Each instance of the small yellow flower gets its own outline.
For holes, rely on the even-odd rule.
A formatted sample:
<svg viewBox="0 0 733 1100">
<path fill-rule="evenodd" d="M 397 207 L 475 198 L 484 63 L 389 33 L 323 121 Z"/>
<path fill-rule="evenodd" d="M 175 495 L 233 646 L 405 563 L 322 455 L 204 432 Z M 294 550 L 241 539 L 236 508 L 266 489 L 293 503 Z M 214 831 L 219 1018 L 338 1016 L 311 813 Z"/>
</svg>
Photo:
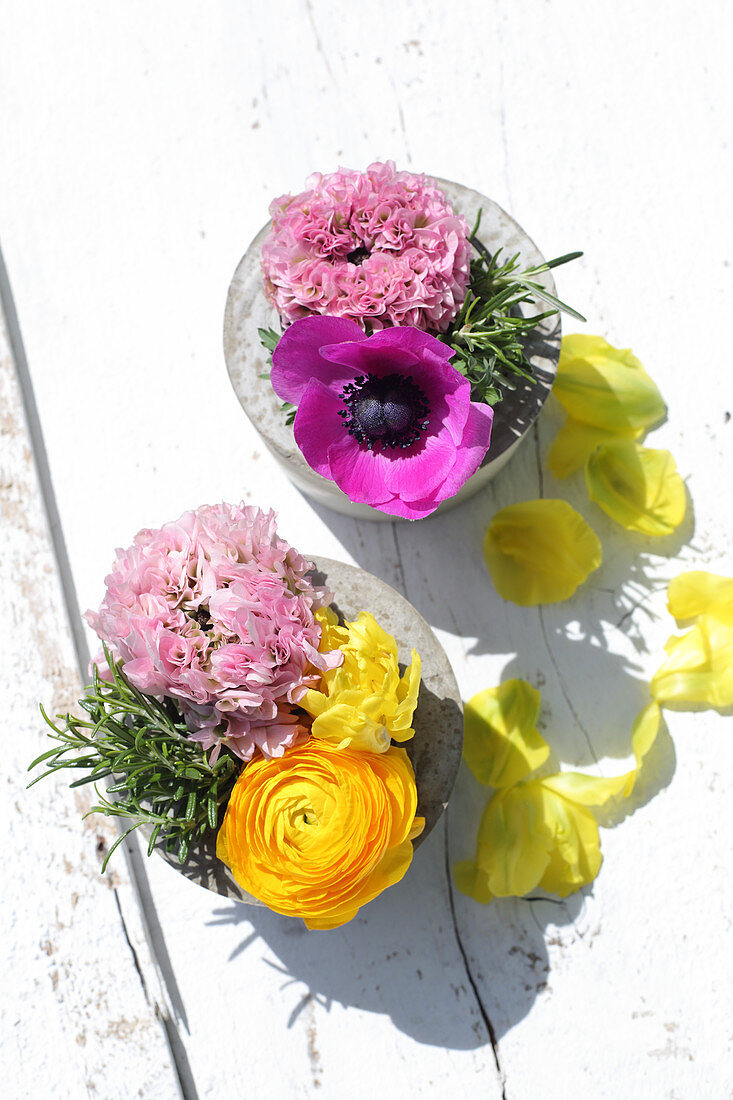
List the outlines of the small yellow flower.
<svg viewBox="0 0 733 1100">
<path fill-rule="evenodd" d="M 473 696 L 464 708 L 464 759 L 478 781 L 492 787 L 510 786 L 544 763 L 549 754 L 549 747 L 536 728 L 540 705 L 540 693 L 524 680 L 510 679 L 495 688 L 489 688 Z"/>
<path fill-rule="evenodd" d="M 487 530 L 484 542 L 485 559 L 497 591 L 503 598 L 524 606 L 558 602 L 571 596 L 576 590 L 601 563 L 602 557 L 601 545 L 596 535 L 582 517 L 566 501 L 554 499 L 537 499 L 505 507 L 495 514 Z"/>
<path fill-rule="evenodd" d="M 416 651 L 412 650 L 412 662 L 400 676 L 396 641 L 376 621 L 372 613 L 360 612 L 356 620 L 341 626 L 331 609 L 321 609 L 315 613 L 323 628 L 319 649 L 323 651 L 340 648 L 345 658 L 339 667 L 323 672 L 321 689 L 309 689 L 298 704 L 313 717 L 312 736 L 339 747 L 372 752 L 387 752 L 393 740 L 403 742 L 413 737 L 412 718 L 417 704 L 421 673 L 421 661 Z"/>
<path fill-rule="evenodd" d="M 684 518 L 686 507 L 686 495 L 684 483 L 678 472 L 673 458 L 669 451 L 651 449 L 626 440 L 618 440 L 598 447 L 588 459 L 585 472 L 586 483 L 590 499 L 596 503 L 614 520 L 627 529 L 651 536 L 666 536 L 675 530 Z"/>
<path fill-rule="evenodd" d="M 495 897 L 521 896 L 538 887 L 563 897 L 594 880 L 602 863 L 598 825 L 589 807 L 600 807 L 631 795 L 645 757 L 655 743 L 661 724 L 661 713 L 657 703 L 648 704 L 637 717 L 631 737 L 636 767 L 620 776 L 604 778 L 571 771 L 533 779 L 527 778 L 535 766 L 547 758 L 548 747 L 535 728 L 536 714 L 528 707 L 513 707 L 514 721 L 506 722 L 506 735 L 493 723 L 485 741 L 501 756 L 511 750 L 514 782 L 499 787 L 487 804 L 479 826 L 476 859 L 455 864 L 453 871 L 457 889 L 485 905 Z M 523 733 L 532 749 L 526 751 L 524 768 L 520 762 L 523 754 L 518 745 Z M 525 700 L 531 699 L 531 686 L 525 685 Z M 502 735 L 510 742 L 510 750 L 501 746 Z"/>
<path fill-rule="evenodd" d="M 244 767 L 233 789 L 217 839 L 217 856 L 228 866 L 243 889 L 280 914 L 302 917 L 309 929 L 333 929 L 352 919 L 361 907 L 405 875 L 413 855 L 412 841 L 424 829 L 424 819 L 416 816 L 417 792 L 412 767 L 404 749 L 394 747 L 381 754 L 349 751 L 312 738 L 303 745 L 287 750 L 281 758 L 258 758 Z"/>
<path fill-rule="evenodd" d="M 598 336 L 573 335 L 563 338 L 557 376 L 552 391 L 568 414 L 568 420 L 555 439 L 548 458 L 549 467 L 556 476 L 564 477 L 582 466 L 595 447 L 617 437 L 628 440 L 638 439 L 666 416 L 666 406 L 656 386 L 639 361 L 628 349 L 617 349 Z"/>
</svg>

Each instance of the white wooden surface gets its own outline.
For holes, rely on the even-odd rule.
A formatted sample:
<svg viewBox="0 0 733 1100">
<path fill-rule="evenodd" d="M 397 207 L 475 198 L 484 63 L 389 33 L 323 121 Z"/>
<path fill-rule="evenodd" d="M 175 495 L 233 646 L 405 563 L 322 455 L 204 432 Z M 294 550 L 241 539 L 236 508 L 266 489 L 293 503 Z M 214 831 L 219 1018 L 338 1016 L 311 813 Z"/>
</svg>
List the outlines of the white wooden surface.
<svg viewBox="0 0 733 1100">
<path fill-rule="evenodd" d="M 545 732 L 562 763 L 612 771 L 628 750 L 630 726 L 671 625 L 664 609 L 664 583 L 686 566 L 733 572 L 729 334 L 731 291 L 731 14 L 725 0 L 642 5 L 628 0 L 443 4 L 294 0 L 284 3 L 36 4 L 5 0 L 0 41 L 0 236 L 19 317 L 80 610 L 98 602 L 114 546 L 202 501 L 239 498 L 279 508 L 282 532 L 304 550 L 354 561 L 400 588 L 433 625 L 451 657 L 465 696 L 508 675 L 524 675 L 543 689 Z M 653 798 L 617 828 L 603 831 L 604 865 L 594 887 L 563 903 L 509 900 L 484 908 L 450 892 L 447 866 L 470 853 L 484 793 L 463 775 L 445 823 L 421 849 L 407 878 L 337 933 L 308 934 L 292 921 L 217 901 L 158 861 L 133 860 L 133 881 L 144 902 L 139 917 L 123 858 L 109 881 L 96 878 L 96 827 L 79 823 L 72 800 L 42 787 L 22 795 L 24 762 L 38 750 L 33 698 L 66 698 L 77 686 L 26 450 L 9 449 L 3 487 L 15 478 L 28 511 L 4 514 L 3 576 L 12 609 L 4 627 L 9 844 L 3 901 L 10 980 L 3 983 L 3 1060 L 13 1096 L 62 1096 L 174 1096 L 180 1079 L 185 1096 L 399 1097 L 724 1097 L 733 1089 L 731 1037 L 731 719 L 672 713 Z M 553 412 L 489 490 L 453 513 L 415 526 L 358 523 L 311 508 L 267 457 L 229 389 L 220 349 L 222 311 L 230 275 L 275 195 L 299 187 L 309 171 L 385 159 L 464 182 L 494 197 L 521 222 L 547 256 L 583 247 L 586 259 L 559 273 L 560 293 L 589 316 L 588 330 L 635 350 L 668 399 L 670 419 L 651 439 L 672 449 L 692 495 L 690 519 L 680 536 L 660 543 L 619 533 L 588 500 L 579 480 L 557 483 L 542 467 L 559 416 Z M 503 604 L 494 594 L 481 558 L 482 532 L 496 507 L 540 493 L 567 496 L 603 538 L 605 563 L 573 601 L 539 612 Z M 115 888 L 148 999 L 113 905 Z M 165 1041 L 154 1018 L 170 1017 Z"/>
</svg>

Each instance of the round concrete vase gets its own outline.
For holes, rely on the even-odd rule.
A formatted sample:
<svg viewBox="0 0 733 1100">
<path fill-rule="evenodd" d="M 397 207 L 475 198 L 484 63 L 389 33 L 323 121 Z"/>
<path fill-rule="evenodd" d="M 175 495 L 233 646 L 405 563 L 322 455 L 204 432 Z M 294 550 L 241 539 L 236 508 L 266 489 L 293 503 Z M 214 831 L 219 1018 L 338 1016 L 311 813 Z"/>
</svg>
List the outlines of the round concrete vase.
<svg viewBox="0 0 733 1100">
<path fill-rule="evenodd" d="M 418 815 L 425 817 L 425 829 L 413 843 L 416 849 L 431 832 L 445 809 L 454 786 L 461 757 L 463 738 L 462 704 L 455 677 L 447 657 L 430 627 L 408 601 L 380 579 L 356 567 L 324 558 L 315 557 L 312 575 L 318 584 L 326 584 L 334 596 L 332 607 L 342 619 L 353 621 L 361 610 L 372 612 L 382 627 L 396 638 L 401 667 L 409 663 L 413 647 L 421 655 L 422 675 L 417 707 L 413 719 L 414 737 L 403 745 L 413 763 L 418 791 Z M 216 857 L 216 832 L 212 830 L 191 847 L 187 863 L 180 865 L 175 854 L 168 854 L 160 840 L 155 849 L 172 867 L 192 882 L 228 898 L 257 906 L 264 904 L 241 889 L 227 866 Z M 151 829 L 143 825 L 140 830 L 149 838 Z"/>
<path fill-rule="evenodd" d="M 264 296 L 260 259 L 262 245 L 272 225 L 269 221 L 253 240 L 236 269 L 229 288 L 224 319 L 224 353 L 230 380 L 241 406 L 274 458 L 281 464 L 296 487 L 314 501 L 351 517 L 393 522 L 399 518 L 365 504 L 353 503 L 334 483 L 318 474 L 306 464 L 268 377 L 268 356 L 259 339 L 258 328 L 280 329 L 280 317 Z M 517 379 L 518 385 L 496 407 L 490 448 L 480 468 L 453 497 L 441 503 L 434 514 L 441 513 L 466 500 L 486 485 L 508 462 L 530 430 L 551 389 L 558 363 L 561 334 L 559 314 L 541 320 L 525 348 L 532 366 L 534 382 Z M 479 238 L 492 255 L 501 249 L 504 259 L 518 254 L 524 268 L 545 262 L 533 241 L 505 211 L 488 197 L 455 183 L 439 179 L 435 182 L 443 189 L 456 212 L 463 215 L 470 227 L 475 223 L 478 212 L 482 211 Z M 557 294 L 552 274 L 549 270 L 536 278 L 550 293 Z M 542 302 L 523 305 L 524 314 L 537 316 L 545 311 Z"/>
</svg>

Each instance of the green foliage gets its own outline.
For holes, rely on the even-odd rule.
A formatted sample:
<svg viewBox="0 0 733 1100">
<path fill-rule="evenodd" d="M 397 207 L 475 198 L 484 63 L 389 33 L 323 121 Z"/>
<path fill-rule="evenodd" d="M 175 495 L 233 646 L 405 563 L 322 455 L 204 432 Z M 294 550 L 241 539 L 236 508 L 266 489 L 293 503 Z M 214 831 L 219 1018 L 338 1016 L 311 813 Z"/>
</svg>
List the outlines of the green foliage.
<svg viewBox="0 0 733 1100">
<path fill-rule="evenodd" d="M 112 778 L 104 796 L 97 790 L 99 801 L 89 812 L 130 819 L 134 822 L 113 844 L 104 860 L 103 871 L 114 849 L 132 831 L 144 823 L 153 827 L 147 850 L 150 855 L 159 838 L 169 854 L 175 851 L 181 864 L 187 860 L 191 843 L 210 829 L 216 829 L 242 764 L 224 749 L 215 764 L 198 744 L 188 739 L 185 722 L 171 701 L 160 702 L 139 692 L 127 680 L 105 646 L 105 652 L 113 682 L 102 681 L 95 667 L 93 680 L 79 703 L 86 716 L 82 718 L 67 713 L 53 721 L 40 709 L 52 732 L 49 736 L 59 743 L 35 759 L 28 770 L 43 764 L 45 769 L 29 786 L 52 773 L 67 769 L 80 769 L 89 773 L 71 783 L 71 788 Z"/>
<path fill-rule="evenodd" d="M 520 270 L 519 253 L 506 260 L 501 260 L 501 249 L 493 257 L 478 238 L 481 216 L 480 211 L 469 240 L 477 254 L 472 261 L 469 289 L 461 310 L 446 333 L 439 337 L 457 353 L 451 363 L 470 381 L 472 400 L 494 405 L 504 397 L 505 391 L 515 389 L 519 378 L 532 381 L 532 366 L 526 353 L 525 346 L 533 331 L 544 319 L 562 311 L 584 322 L 583 316 L 551 294 L 536 279 L 543 272 L 582 256 L 582 252 L 573 252 L 536 266 Z M 535 316 L 522 316 L 521 306 L 537 300 L 545 303 L 551 308 Z"/>
<path fill-rule="evenodd" d="M 268 369 L 259 376 L 268 379 L 270 378 L 272 363 L 272 354 L 280 338 L 280 334 L 271 328 L 258 328 L 258 332 L 262 346 L 268 351 Z M 297 410 L 295 405 L 289 402 L 282 402 L 281 409 L 286 415 L 286 425 L 290 426 L 293 424 Z"/>
</svg>

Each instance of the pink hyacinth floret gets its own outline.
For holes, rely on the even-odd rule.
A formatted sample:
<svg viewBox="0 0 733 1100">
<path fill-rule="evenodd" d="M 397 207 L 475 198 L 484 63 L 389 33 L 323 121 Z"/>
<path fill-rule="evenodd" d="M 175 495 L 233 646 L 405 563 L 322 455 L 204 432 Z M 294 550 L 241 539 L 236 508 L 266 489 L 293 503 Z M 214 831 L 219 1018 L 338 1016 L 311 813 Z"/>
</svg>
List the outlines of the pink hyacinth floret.
<svg viewBox="0 0 733 1100">
<path fill-rule="evenodd" d="M 272 228 L 262 248 L 262 266 L 266 296 L 286 323 L 314 313 L 348 318 L 377 330 L 391 325 L 416 327 L 425 331 L 444 332 L 457 314 L 466 296 L 470 273 L 470 250 L 466 220 L 455 213 L 444 194 L 429 177 L 396 170 L 393 161 L 371 164 L 365 173 L 344 169 L 325 175 L 318 173 L 308 179 L 306 192 L 278 198 L 271 203 Z"/>
<path fill-rule="evenodd" d="M 313 565 L 277 535 L 274 512 L 265 513 L 256 507 L 221 504 L 201 507 L 156 530 L 141 530 L 128 550 L 117 550 L 114 568 L 105 581 L 106 593 L 98 612 L 87 611 L 85 619 L 122 663 L 126 678 L 143 693 L 174 700 L 185 717 L 191 739 L 218 754 L 223 743 L 245 761 L 258 749 L 266 756 L 281 756 L 287 747 L 308 736 L 293 709 L 308 688 L 320 682 L 320 670 L 336 667 L 342 660 L 341 652 L 318 653 L 321 630 L 313 611 L 331 600 L 327 589 L 314 586 L 307 575 Z M 108 670 L 103 653 L 95 659 L 101 674 Z"/>
</svg>

